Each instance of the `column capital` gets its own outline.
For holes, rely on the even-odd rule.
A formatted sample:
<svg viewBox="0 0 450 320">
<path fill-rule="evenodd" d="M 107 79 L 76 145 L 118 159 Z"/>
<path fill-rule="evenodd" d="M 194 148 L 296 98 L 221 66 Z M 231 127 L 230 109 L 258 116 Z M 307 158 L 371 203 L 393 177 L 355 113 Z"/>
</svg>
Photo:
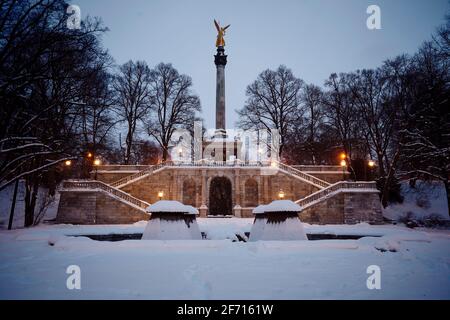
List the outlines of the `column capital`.
<svg viewBox="0 0 450 320">
<path fill-rule="evenodd" d="M 216 66 L 225 66 L 227 63 L 227 55 L 225 55 L 225 52 L 224 47 L 220 46 L 217 49 L 217 54 L 213 57 L 215 57 L 215 61 L 214 61 Z"/>
</svg>

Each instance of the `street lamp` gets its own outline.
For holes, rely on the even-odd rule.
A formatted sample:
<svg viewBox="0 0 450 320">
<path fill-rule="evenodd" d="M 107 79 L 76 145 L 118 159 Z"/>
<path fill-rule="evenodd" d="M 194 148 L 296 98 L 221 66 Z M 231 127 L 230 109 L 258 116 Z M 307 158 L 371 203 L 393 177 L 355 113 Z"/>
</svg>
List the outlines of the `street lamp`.
<svg viewBox="0 0 450 320">
<path fill-rule="evenodd" d="M 347 156 L 343 151 L 339 156 L 341 160 L 344 160 L 348 157 Z"/>
<path fill-rule="evenodd" d="M 282 200 L 284 199 L 285 195 L 284 191 L 282 190 L 280 190 L 278 194 L 279 199 Z"/>
<path fill-rule="evenodd" d="M 179 155 L 180 162 L 182 159 L 182 153 L 183 149 L 181 147 L 178 149 Z"/>
<path fill-rule="evenodd" d="M 94 180 L 97 180 L 97 175 L 98 167 L 101 163 L 100 159 L 95 159 L 93 164 L 94 164 L 95 169 L 95 173 Z"/>
<path fill-rule="evenodd" d="M 65 162 L 65 166 L 69 166 L 67 167 L 71 166 L 72 162 L 71 160 L 66 160 Z"/>
<path fill-rule="evenodd" d="M 367 177 L 367 172 L 366 175 L 366 180 L 371 180 L 372 178 L 372 173 L 373 169 L 375 166 L 375 161 L 371 160 L 369 160 L 367 164 L 367 165 L 369 169 L 369 177 Z"/>
<path fill-rule="evenodd" d="M 163 191 L 159 191 L 158 194 L 159 201 L 160 199 L 161 201 L 164 195 L 164 192 Z"/>
<path fill-rule="evenodd" d="M 345 169 L 347 165 L 347 161 L 343 159 L 344 160 L 341 160 L 340 164 L 342 168 L 343 172 L 343 181 L 345 181 Z"/>
</svg>

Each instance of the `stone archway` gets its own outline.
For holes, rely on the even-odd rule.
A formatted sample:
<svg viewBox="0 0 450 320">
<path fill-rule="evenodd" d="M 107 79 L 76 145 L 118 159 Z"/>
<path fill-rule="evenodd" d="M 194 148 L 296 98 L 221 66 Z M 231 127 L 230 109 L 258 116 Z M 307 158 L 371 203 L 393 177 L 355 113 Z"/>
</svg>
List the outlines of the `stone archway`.
<svg viewBox="0 0 450 320">
<path fill-rule="evenodd" d="M 209 189 L 209 215 L 232 215 L 232 186 L 231 182 L 228 178 L 224 177 L 214 177 L 211 181 Z"/>
</svg>

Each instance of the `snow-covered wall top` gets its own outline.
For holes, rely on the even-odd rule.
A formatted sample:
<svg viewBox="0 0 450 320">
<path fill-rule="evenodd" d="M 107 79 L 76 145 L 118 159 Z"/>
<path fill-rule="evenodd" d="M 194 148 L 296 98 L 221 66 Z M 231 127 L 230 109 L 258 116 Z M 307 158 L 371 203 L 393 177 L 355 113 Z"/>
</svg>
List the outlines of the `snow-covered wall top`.
<svg viewBox="0 0 450 320">
<path fill-rule="evenodd" d="M 197 215 L 199 214 L 198 210 L 191 206 L 185 205 L 180 202 L 171 200 L 160 200 L 149 206 L 146 210 L 148 212 L 153 213 L 159 212 L 176 213 L 181 213 Z"/>
</svg>

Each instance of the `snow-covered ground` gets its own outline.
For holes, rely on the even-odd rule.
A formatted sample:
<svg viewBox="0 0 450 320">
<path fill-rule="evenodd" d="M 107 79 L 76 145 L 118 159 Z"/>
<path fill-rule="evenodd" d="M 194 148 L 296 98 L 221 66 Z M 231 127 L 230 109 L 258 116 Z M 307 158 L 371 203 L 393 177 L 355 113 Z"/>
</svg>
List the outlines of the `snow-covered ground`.
<svg viewBox="0 0 450 320">
<path fill-rule="evenodd" d="M 354 240 L 232 242 L 229 238 L 233 238 L 235 234 L 249 232 L 253 219 L 212 219 L 198 219 L 200 230 L 207 233 L 212 240 L 170 241 L 146 240 L 130 240 L 115 242 L 95 241 L 85 237 L 73 237 L 69 235 L 123 233 L 142 233 L 147 222 L 140 222 L 132 225 L 100 226 L 43 225 L 26 230 L 0 231 L 0 299 L 205 299 L 438 299 L 450 299 L 450 231 L 411 230 L 400 226 L 372 226 L 365 224 L 353 226 L 324 226 L 304 225 L 306 233 L 321 233 L 353 235 L 377 235 L 382 237 L 371 237 Z M 81 290 L 69 290 L 66 286 L 66 268 L 72 264 L 81 268 Z M 378 265 L 381 269 L 381 290 L 369 290 L 365 284 L 369 275 L 366 271 L 369 265 Z"/>
<path fill-rule="evenodd" d="M 141 222 L 129 225 L 101 225 L 93 226 L 47 225 L 23 229 L 23 186 L 19 190 L 15 219 L 13 231 L 0 230 L 0 299 L 379 299 L 450 299 L 450 231 L 434 229 L 410 229 L 397 225 L 371 226 L 367 224 L 322 226 L 302 224 L 307 234 L 357 235 L 374 236 L 355 240 L 279 241 L 236 242 L 238 234 L 242 238 L 251 230 L 253 219 L 219 218 L 197 219 L 200 230 L 207 235 L 207 240 L 186 241 L 130 240 L 115 242 L 95 241 L 85 237 L 72 237 L 76 235 L 98 235 L 143 233 L 147 223 Z M 441 185 L 433 186 L 419 183 L 418 188 L 412 189 L 405 184 L 401 188 L 405 200 L 403 204 L 389 206 L 383 213 L 387 217 L 397 221 L 406 215 L 420 219 L 434 214 L 448 220 L 446 198 Z M 6 229 L 13 187 L 0 191 L 0 229 Z M 72 264 L 81 268 L 81 290 L 69 290 L 66 285 L 67 269 Z M 366 272 L 369 265 L 378 265 L 381 269 L 381 290 L 369 290 L 365 284 L 369 276 Z M 55 218 L 57 199 L 48 209 L 44 220 Z M 44 198 L 46 190 L 42 190 L 39 202 Z"/>
</svg>

